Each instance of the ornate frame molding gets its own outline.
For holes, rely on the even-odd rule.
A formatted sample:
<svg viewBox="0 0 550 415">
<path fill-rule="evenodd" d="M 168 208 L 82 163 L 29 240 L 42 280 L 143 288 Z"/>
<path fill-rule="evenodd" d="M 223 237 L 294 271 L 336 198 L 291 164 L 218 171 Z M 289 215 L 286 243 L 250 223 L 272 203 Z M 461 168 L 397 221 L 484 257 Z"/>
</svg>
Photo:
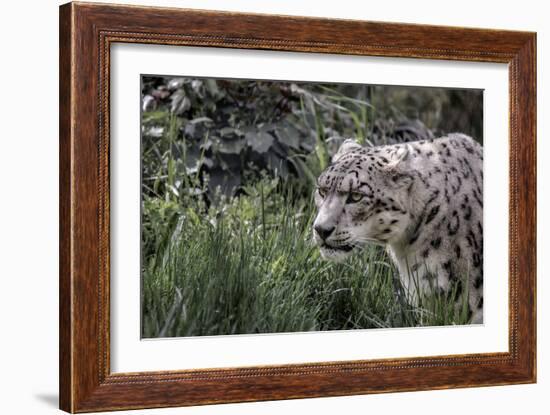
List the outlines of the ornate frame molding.
<svg viewBox="0 0 550 415">
<path fill-rule="evenodd" d="M 79 3 L 70 3 L 60 7 L 60 407 L 69 412 L 76 412 L 190 405 L 210 403 L 282 399 L 534 382 L 536 377 L 535 289 L 536 279 L 536 37 L 534 33 L 338 20 Z M 510 300 L 509 352 L 415 358 L 294 364 L 290 365 L 136 373 L 111 373 L 109 323 L 110 224 L 109 219 L 109 94 L 110 46 L 116 42 L 272 50 L 508 63 L 510 86 L 510 242 Z M 336 29 L 340 35 L 336 40 L 331 37 Z"/>
</svg>

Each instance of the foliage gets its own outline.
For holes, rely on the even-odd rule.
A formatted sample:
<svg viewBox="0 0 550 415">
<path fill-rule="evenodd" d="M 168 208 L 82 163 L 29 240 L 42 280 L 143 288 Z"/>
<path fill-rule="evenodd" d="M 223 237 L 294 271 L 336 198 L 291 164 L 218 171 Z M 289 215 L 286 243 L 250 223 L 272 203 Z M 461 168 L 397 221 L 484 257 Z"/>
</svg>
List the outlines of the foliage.
<svg viewBox="0 0 550 415">
<path fill-rule="evenodd" d="M 312 189 L 316 178 L 345 137 L 354 137 L 366 146 L 429 138 L 441 133 L 457 130 L 472 134 L 481 124 L 482 93 L 477 91 L 356 85 L 161 77 L 144 77 L 142 83 L 142 331 L 144 337 L 180 336 L 456 324 L 466 323 L 465 307 L 455 307 L 453 299 L 434 294 L 421 297 L 420 306 L 412 306 L 400 290 L 396 270 L 380 248 L 368 248 L 341 265 L 323 261 L 309 239 L 313 216 Z M 461 117 L 448 116 L 449 106 Z"/>
<path fill-rule="evenodd" d="M 186 188 L 186 176 L 193 173 L 208 174 L 210 185 L 202 189 L 210 200 L 217 186 L 226 197 L 235 194 L 249 173 L 265 170 L 274 176 L 312 184 L 320 171 L 328 165 L 330 157 L 345 137 L 355 137 L 360 143 L 375 145 L 433 137 L 432 129 L 438 134 L 453 131 L 481 134 L 482 106 L 481 91 L 372 86 L 355 84 L 314 84 L 285 82 L 154 77 L 143 77 L 142 126 L 144 192 L 153 195 L 199 190 Z M 462 114 L 459 121 L 454 122 L 447 107 L 452 104 L 453 114 Z"/>
</svg>

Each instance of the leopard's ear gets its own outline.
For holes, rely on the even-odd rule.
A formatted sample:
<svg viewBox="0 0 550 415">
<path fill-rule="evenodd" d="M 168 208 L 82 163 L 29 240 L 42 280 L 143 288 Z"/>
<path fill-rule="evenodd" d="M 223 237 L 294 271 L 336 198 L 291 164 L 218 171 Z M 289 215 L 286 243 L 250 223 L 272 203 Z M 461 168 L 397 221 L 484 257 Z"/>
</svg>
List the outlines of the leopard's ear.
<svg viewBox="0 0 550 415">
<path fill-rule="evenodd" d="M 351 151 L 362 148 L 362 146 L 352 139 L 346 139 L 341 145 L 337 152 L 336 152 L 332 158 L 333 163 L 339 160 L 343 156 Z"/>
<path fill-rule="evenodd" d="M 408 187 L 414 182 L 414 177 L 410 168 L 407 164 L 410 150 L 408 145 L 405 144 L 398 147 L 390 153 L 389 161 L 385 168 L 386 171 L 389 176 L 392 183 L 399 188 L 404 187 Z"/>
<path fill-rule="evenodd" d="M 394 150 L 390 154 L 390 159 L 385 169 L 392 170 L 396 170 L 400 166 L 408 159 L 409 155 L 409 149 L 408 145 L 404 144 L 404 145 L 399 146 Z"/>
</svg>

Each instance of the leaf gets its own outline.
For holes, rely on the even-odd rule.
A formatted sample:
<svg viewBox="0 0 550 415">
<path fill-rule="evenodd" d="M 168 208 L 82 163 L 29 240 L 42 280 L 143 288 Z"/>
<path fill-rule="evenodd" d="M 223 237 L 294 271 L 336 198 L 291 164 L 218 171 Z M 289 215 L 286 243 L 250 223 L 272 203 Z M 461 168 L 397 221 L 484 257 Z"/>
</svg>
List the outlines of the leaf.
<svg viewBox="0 0 550 415">
<path fill-rule="evenodd" d="M 246 133 L 245 138 L 249 146 L 255 151 L 259 153 L 263 153 L 267 152 L 272 145 L 273 145 L 274 139 L 272 135 L 266 132 L 260 131 L 255 132 L 250 132 Z"/>
<path fill-rule="evenodd" d="M 184 90 L 178 89 L 172 96 L 171 111 L 173 114 L 180 115 L 186 111 L 191 107 L 191 102 L 189 98 L 185 94 Z"/>
<path fill-rule="evenodd" d="M 241 139 L 227 140 L 217 139 L 217 150 L 222 153 L 231 154 L 238 154 L 242 151 L 245 146 L 245 141 Z"/>
<path fill-rule="evenodd" d="M 144 131 L 144 135 L 156 138 L 159 138 L 163 136 L 164 132 L 164 127 L 160 127 L 156 126 L 157 127 L 152 127 Z"/>
<path fill-rule="evenodd" d="M 187 123 L 186 123 L 183 129 L 184 133 L 189 136 L 194 136 L 195 134 L 196 128 L 196 124 L 194 124 L 189 122 Z"/>
<path fill-rule="evenodd" d="M 156 107 L 156 101 L 154 97 L 150 95 L 145 95 L 142 100 L 142 111 L 146 112 L 147 111 L 154 110 Z"/>
<path fill-rule="evenodd" d="M 223 127 L 225 128 L 221 128 L 219 132 L 222 137 L 233 136 L 241 136 L 242 134 L 242 132 L 235 128 L 231 127 Z"/>
<path fill-rule="evenodd" d="M 279 141 L 280 142 L 288 146 L 297 150 L 300 148 L 300 132 L 295 127 L 290 124 L 286 124 L 276 130 L 276 134 Z"/>
<path fill-rule="evenodd" d="M 197 93 L 200 93 L 200 90 L 203 84 L 203 82 L 202 81 L 198 79 L 194 79 L 193 81 L 192 79 L 191 85 L 192 89 Z"/>
<path fill-rule="evenodd" d="M 210 95 L 215 98 L 219 98 L 223 96 L 224 94 L 219 89 L 216 81 L 212 79 L 206 79 L 205 81 L 206 87 Z"/>
<path fill-rule="evenodd" d="M 200 117 L 193 119 L 188 122 L 192 124 L 203 123 L 212 123 L 213 121 L 211 118 L 207 117 Z"/>
<path fill-rule="evenodd" d="M 205 139 L 200 145 L 200 149 L 204 151 L 208 150 L 212 147 L 213 143 L 213 140 L 209 139 Z"/>
<path fill-rule="evenodd" d="M 180 197 L 179 196 L 179 192 L 178 190 L 175 186 L 171 185 L 168 185 L 168 189 L 173 193 L 176 198 Z"/>
<path fill-rule="evenodd" d="M 265 123 L 258 126 L 260 131 L 263 132 L 268 132 L 274 129 L 274 124 L 270 123 Z"/>
<path fill-rule="evenodd" d="M 185 78 L 180 78 L 174 78 L 168 83 L 167 88 L 170 90 L 175 90 L 181 88 L 185 83 Z"/>
</svg>

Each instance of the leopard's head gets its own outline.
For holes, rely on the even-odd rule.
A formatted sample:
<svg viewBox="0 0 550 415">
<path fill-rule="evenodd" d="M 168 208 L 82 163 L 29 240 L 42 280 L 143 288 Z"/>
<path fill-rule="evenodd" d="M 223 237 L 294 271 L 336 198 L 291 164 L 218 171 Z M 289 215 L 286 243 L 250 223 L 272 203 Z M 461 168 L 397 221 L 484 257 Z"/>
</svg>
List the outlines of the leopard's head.
<svg viewBox="0 0 550 415">
<path fill-rule="evenodd" d="M 400 145 L 371 148 L 362 147 L 353 140 L 346 140 L 332 159 L 332 164 L 318 177 L 315 198 L 317 213 L 313 226 L 314 239 L 324 258 L 338 261 L 344 259 L 355 249 L 363 246 L 368 243 L 381 244 L 393 243 L 401 239 L 410 223 L 408 211 L 408 202 L 414 181 L 414 176 L 407 169 L 408 149 L 407 145 Z"/>
</svg>

